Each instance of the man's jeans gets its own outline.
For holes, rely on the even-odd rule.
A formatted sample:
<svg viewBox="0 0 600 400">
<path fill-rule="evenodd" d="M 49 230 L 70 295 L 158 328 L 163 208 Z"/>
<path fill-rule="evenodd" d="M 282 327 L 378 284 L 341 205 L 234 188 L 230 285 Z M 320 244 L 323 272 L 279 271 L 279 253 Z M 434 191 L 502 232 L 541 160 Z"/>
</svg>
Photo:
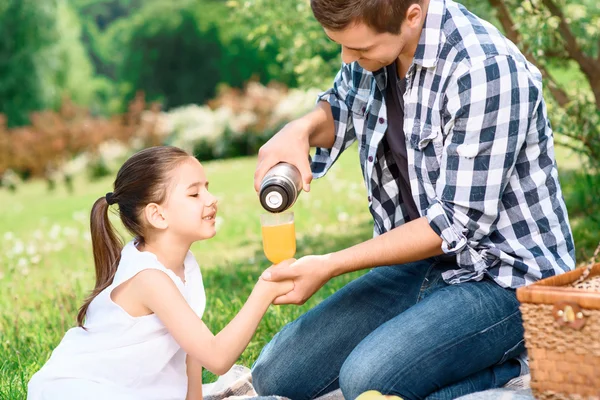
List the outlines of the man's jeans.
<svg viewBox="0 0 600 400">
<path fill-rule="evenodd" d="M 514 358 L 524 351 L 523 328 L 515 291 L 502 288 L 490 279 L 453 285 L 446 284 L 441 277 L 442 272 L 457 266 L 436 257 L 423 261 L 394 266 L 376 268 L 350 283 L 302 316 L 284 327 L 262 351 L 252 370 L 254 387 L 260 395 L 281 395 L 295 400 L 312 399 L 341 387 L 345 400 L 351 400 L 368 389 L 409 399 L 451 399 L 474 392 L 502 386 L 521 373 L 521 364 Z"/>
</svg>

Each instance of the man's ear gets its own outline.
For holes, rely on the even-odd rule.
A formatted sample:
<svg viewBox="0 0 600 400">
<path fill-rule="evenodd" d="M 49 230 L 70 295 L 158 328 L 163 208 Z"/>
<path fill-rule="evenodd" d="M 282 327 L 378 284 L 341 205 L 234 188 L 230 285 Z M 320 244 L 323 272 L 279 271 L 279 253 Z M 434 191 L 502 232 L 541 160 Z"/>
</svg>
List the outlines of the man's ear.
<svg viewBox="0 0 600 400">
<path fill-rule="evenodd" d="M 162 230 L 168 228 L 168 222 L 165 216 L 165 210 L 159 205 L 155 203 L 149 203 L 144 210 L 144 215 L 148 223 L 154 228 Z"/>
<path fill-rule="evenodd" d="M 408 8 L 406 15 L 406 22 L 409 27 L 413 28 L 417 28 L 421 24 L 423 16 L 424 11 L 421 4 L 415 3 Z"/>
</svg>

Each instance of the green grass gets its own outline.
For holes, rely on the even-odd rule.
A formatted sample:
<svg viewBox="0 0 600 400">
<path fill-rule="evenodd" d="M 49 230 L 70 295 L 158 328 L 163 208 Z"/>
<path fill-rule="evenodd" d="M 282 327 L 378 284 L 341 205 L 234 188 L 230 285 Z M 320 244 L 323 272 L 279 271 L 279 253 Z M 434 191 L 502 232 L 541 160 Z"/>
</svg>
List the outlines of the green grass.
<svg viewBox="0 0 600 400">
<path fill-rule="evenodd" d="M 112 177 L 90 183 L 82 175 L 75 180 L 75 193 L 69 194 L 60 184 L 55 192 L 48 193 L 43 182 L 27 183 L 15 194 L 0 190 L 0 399 L 23 399 L 29 379 L 44 363 L 67 329 L 73 325 L 78 307 L 93 283 L 93 268 L 87 221 L 89 210 L 96 199 L 111 190 Z M 215 334 L 224 327 L 241 307 L 259 275 L 269 264 L 262 253 L 259 218 L 262 211 L 252 185 L 255 158 L 246 158 L 205 164 L 212 191 L 220 200 L 218 235 L 211 240 L 195 244 L 192 249 L 203 269 L 208 302 L 204 320 Z M 297 257 L 313 253 L 320 254 L 349 246 L 371 237 L 372 226 L 356 151 L 353 147 L 343 155 L 333 170 L 324 178 L 313 183 L 311 193 L 303 193 L 294 207 L 298 244 Z M 302 307 L 291 306 L 271 307 L 261 324 L 253 340 L 238 362 L 248 366 L 255 360 L 261 349 L 284 324 L 293 320 L 359 274 L 360 272 L 332 280 Z M 581 167 L 580 161 L 563 149 L 557 149 L 565 194 L 586 189 L 574 170 Z M 589 220 L 579 206 L 572 221 L 574 225 L 583 226 L 581 254 L 590 254 L 594 246 L 592 234 L 599 231 L 598 224 Z M 594 200 L 581 195 L 574 194 L 574 204 Z M 205 373 L 205 382 L 215 378 Z"/>
<path fill-rule="evenodd" d="M 61 184 L 54 193 L 48 193 L 44 182 L 33 182 L 20 187 L 16 195 L 0 190 L 0 399 L 20 399 L 25 397 L 26 384 L 33 373 L 42 366 L 67 329 L 73 326 L 78 307 L 93 283 L 93 263 L 88 231 L 88 214 L 94 201 L 112 189 L 112 177 L 90 183 L 82 176 L 75 181 L 75 193 L 69 194 Z M 192 249 L 202 267 L 208 302 L 204 320 L 215 334 L 223 328 L 241 307 L 262 271 L 270 265 L 262 253 L 259 216 L 263 212 L 253 188 L 254 157 L 234 160 L 205 163 L 205 167 L 212 191 L 219 199 L 219 230 L 213 239 L 195 244 Z M 327 177 L 313 183 L 311 193 L 303 193 L 294 207 L 298 244 L 297 257 L 313 253 L 317 254 L 349 246 L 371 237 L 372 228 L 356 150 L 349 150 Z M 327 285 L 304 306 L 271 307 L 261 324 L 254 339 L 239 361 L 248 366 L 256 359 L 260 350 L 284 324 L 294 319 L 358 274 L 336 279 Z M 215 379 L 206 372 L 205 381 Z"/>
</svg>

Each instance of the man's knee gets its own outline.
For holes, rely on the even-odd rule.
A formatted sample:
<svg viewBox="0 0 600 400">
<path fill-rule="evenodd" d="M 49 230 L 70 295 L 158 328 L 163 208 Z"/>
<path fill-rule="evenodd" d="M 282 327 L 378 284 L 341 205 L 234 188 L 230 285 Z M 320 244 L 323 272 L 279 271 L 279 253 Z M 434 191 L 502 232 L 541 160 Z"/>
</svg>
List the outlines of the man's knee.
<svg viewBox="0 0 600 400">
<path fill-rule="evenodd" d="M 291 347 L 281 331 L 274 337 L 272 341 L 265 346 L 252 368 L 252 379 L 254 388 L 259 395 L 264 396 L 276 395 L 296 399 L 303 394 L 298 392 L 298 388 L 295 384 L 298 380 L 300 372 L 295 370 L 296 363 L 292 362 L 295 358 L 290 352 Z"/>
<path fill-rule="evenodd" d="M 358 357 L 351 355 L 343 365 L 340 371 L 339 384 L 345 399 L 352 400 L 359 396 L 360 394 L 370 390 L 374 390 L 382 392 L 383 388 L 383 382 L 378 375 L 378 370 L 377 366 L 373 365 L 366 360 L 362 360 Z"/>
<path fill-rule="evenodd" d="M 274 356 L 271 344 L 267 344 L 252 367 L 252 379 L 253 385 L 257 393 L 262 396 L 275 395 L 281 388 L 276 385 L 282 382 L 281 376 L 279 376 L 282 371 L 274 369 L 277 356 Z"/>
<path fill-rule="evenodd" d="M 379 357 L 375 354 L 368 355 L 363 352 L 355 352 L 350 355 L 341 368 L 339 380 L 340 386 L 345 399 L 350 400 L 354 399 L 364 392 L 372 390 L 378 391 L 385 395 L 393 395 L 408 399 L 414 398 L 409 390 L 404 390 L 410 387 L 411 383 L 407 381 L 412 378 L 409 376 L 403 376 L 402 371 L 391 365 L 383 365 L 377 361 Z M 400 383 L 407 383 L 401 386 Z"/>
</svg>

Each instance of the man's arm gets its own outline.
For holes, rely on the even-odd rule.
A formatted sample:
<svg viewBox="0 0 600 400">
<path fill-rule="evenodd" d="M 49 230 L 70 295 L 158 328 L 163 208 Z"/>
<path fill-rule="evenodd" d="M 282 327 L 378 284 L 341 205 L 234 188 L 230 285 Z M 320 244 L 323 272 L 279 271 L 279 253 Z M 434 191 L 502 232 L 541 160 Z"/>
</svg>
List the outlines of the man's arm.
<svg viewBox="0 0 600 400">
<path fill-rule="evenodd" d="M 306 256 L 287 267 L 272 267 L 263 274 L 263 278 L 276 281 L 288 279 L 294 279 L 294 290 L 286 295 L 277 298 L 273 304 L 302 304 L 307 300 L 329 280 L 334 277 L 354 271 L 379 266 L 401 264 L 443 254 L 441 248 L 442 240 L 430 226 L 426 218 L 422 218 L 409 222 L 379 236 L 341 251 L 321 256 Z"/>
<path fill-rule="evenodd" d="M 380 266 L 402 264 L 421 260 L 443 254 L 441 247 L 442 241 L 440 237 L 430 226 L 426 218 L 422 217 L 400 226 L 374 238 L 346 249 L 327 255 L 329 276 L 333 277 L 354 271 Z"/>
<path fill-rule="evenodd" d="M 345 64 L 336 77 L 332 88 L 320 95 L 315 108 L 307 114 L 289 123 L 260 148 L 254 178 L 255 191 L 259 191 L 261 182 L 267 171 L 279 162 L 287 162 L 297 167 L 302 177 L 304 191 L 309 191 L 314 169 L 317 177 L 323 176 L 343 151 L 349 147 L 356 139 L 351 114 L 345 102 L 350 91 L 351 75 L 351 66 Z M 313 161 L 313 171 L 309 162 L 310 147 L 318 147 Z"/>
<path fill-rule="evenodd" d="M 452 120 L 444 126 L 448 129 L 442 164 L 455 166 L 451 168 L 442 168 L 436 187 L 436 197 L 425 213 L 424 217 L 406 224 L 378 237 L 344 250 L 324 256 L 303 257 L 285 269 L 279 267 L 269 272 L 272 280 L 294 279 L 295 285 L 294 291 L 275 300 L 275 304 L 294 303 L 300 305 L 332 277 L 352 271 L 382 265 L 393 265 L 422 259 L 444 253 L 456 256 L 460 267 L 471 270 L 474 276 L 483 274 L 487 265 L 477 251 L 479 242 L 495 230 L 502 196 L 515 165 L 518 154 L 527 136 L 527 128 L 530 122 L 530 109 L 535 109 L 540 96 L 539 89 L 509 56 L 497 56 L 471 66 L 447 88 L 448 112 Z"/>
<path fill-rule="evenodd" d="M 305 119 L 308 126 L 309 137 L 308 138 L 309 146 L 314 147 L 329 148 L 333 147 L 335 140 L 335 125 L 331 107 L 329 103 L 325 101 L 319 101 L 314 110 L 301 118 Z"/>
</svg>

